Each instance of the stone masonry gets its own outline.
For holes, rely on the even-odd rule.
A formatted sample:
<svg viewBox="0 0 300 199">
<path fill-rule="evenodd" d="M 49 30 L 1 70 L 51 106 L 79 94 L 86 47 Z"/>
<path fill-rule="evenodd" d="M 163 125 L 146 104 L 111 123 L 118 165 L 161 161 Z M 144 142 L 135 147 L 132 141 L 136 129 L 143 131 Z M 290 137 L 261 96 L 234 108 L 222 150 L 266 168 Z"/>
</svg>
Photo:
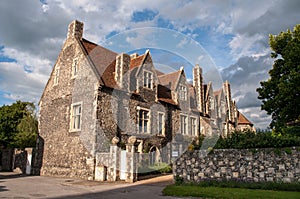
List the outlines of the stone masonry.
<svg viewBox="0 0 300 199">
<path fill-rule="evenodd" d="M 245 149 L 241 150 L 233 149 L 226 149 L 214 150 L 206 155 L 207 151 L 188 151 L 182 155 L 179 159 L 176 160 L 173 166 L 173 170 L 174 176 L 182 177 L 185 182 L 192 182 L 196 183 L 201 181 L 210 180 L 235 180 L 239 181 L 262 182 L 269 181 L 284 182 L 288 183 L 293 182 L 300 182 L 300 147 L 293 147 L 292 149 L 288 148 L 289 149 Z"/>
</svg>

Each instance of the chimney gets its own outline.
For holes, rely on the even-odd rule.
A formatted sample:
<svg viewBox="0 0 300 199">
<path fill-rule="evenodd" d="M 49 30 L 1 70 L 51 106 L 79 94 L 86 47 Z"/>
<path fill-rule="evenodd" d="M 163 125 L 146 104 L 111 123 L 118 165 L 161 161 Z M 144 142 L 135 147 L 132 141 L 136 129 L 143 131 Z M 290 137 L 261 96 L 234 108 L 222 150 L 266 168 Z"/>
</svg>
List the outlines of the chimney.
<svg viewBox="0 0 300 199">
<path fill-rule="evenodd" d="M 226 101 L 226 105 L 228 109 L 228 119 L 233 122 L 234 121 L 233 114 L 233 108 L 231 96 L 231 91 L 229 82 L 226 80 L 224 84 L 223 83 L 224 90 Z"/>
<path fill-rule="evenodd" d="M 196 93 L 196 98 L 197 108 L 200 112 L 204 113 L 204 98 L 203 83 L 202 70 L 197 63 L 196 65 L 193 69 L 193 85 L 195 89 Z"/>
<path fill-rule="evenodd" d="M 68 38 L 72 37 L 74 38 L 78 38 L 80 41 L 82 38 L 83 32 L 83 28 L 84 24 L 85 23 L 75 20 L 71 22 L 68 27 Z"/>
<path fill-rule="evenodd" d="M 130 56 L 124 53 L 122 53 L 116 56 L 115 73 L 115 79 L 119 87 L 129 91 L 130 80 L 130 76 L 129 72 L 130 68 L 130 60 L 131 60 Z"/>
<path fill-rule="evenodd" d="M 137 58 L 139 55 L 136 53 L 134 53 L 130 55 L 131 59 Z"/>
</svg>

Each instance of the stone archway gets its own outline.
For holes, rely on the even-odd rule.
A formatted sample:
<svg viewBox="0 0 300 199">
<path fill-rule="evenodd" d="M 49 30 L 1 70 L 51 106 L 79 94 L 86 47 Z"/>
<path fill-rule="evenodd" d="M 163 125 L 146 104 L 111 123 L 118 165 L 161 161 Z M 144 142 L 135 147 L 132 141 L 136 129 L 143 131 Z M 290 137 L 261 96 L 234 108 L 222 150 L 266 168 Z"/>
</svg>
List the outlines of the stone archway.
<svg viewBox="0 0 300 199">
<path fill-rule="evenodd" d="M 161 153 L 158 147 L 156 146 L 152 146 L 149 151 L 149 161 L 150 165 L 154 165 L 156 163 L 160 163 L 161 161 Z"/>
</svg>

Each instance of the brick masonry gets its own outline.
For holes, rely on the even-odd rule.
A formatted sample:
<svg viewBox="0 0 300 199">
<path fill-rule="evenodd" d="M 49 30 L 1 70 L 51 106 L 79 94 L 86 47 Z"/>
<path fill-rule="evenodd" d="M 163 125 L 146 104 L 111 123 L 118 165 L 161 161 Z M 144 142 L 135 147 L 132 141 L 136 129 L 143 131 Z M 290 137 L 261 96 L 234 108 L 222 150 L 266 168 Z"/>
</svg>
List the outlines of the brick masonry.
<svg viewBox="0 0 300 199">
<path fill-rule="evenodd" d="M 240 150 L 234 149 L 226 149 L 214 150 L 207 154 L 208 151 L 187 151 L 173 163 L 173 170 L 174 176 L 179 176 L 186 182 L 195 182 L 195 183 L 206 180 L 232 180 L 256 182 L 274 181 L 279 182 L 300 182 L 300 147 L 294 147 L 290 149 L 244 149 Z"/>
</svg>

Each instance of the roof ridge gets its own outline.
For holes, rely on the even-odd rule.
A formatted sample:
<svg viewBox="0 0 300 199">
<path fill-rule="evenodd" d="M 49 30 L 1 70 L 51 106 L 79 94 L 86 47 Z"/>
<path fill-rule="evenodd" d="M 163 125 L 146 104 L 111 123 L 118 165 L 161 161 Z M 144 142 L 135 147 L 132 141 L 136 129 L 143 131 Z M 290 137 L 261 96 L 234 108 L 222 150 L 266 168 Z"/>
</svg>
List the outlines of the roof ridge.
<svg viewBox="0 0 300 199">
<path fill-rule="evenodd" d="M 84 38 L 82 38 L 82 42 L 86 42 L 96 46 L 96 47 L 100 47 L 104 49 L 117 55 L 118 53 L 111 50 L 103 46 L 96 43 L 90 41 Z"/>
<path fill-rule="evenodd" d="M 162 75 L 157 76 L 159 77 L 169 75 L 171 75 L 182 71 L 179 70 L 177 71 L 175 71 L 170 73 L 166 73 Z"/>
</svg>

